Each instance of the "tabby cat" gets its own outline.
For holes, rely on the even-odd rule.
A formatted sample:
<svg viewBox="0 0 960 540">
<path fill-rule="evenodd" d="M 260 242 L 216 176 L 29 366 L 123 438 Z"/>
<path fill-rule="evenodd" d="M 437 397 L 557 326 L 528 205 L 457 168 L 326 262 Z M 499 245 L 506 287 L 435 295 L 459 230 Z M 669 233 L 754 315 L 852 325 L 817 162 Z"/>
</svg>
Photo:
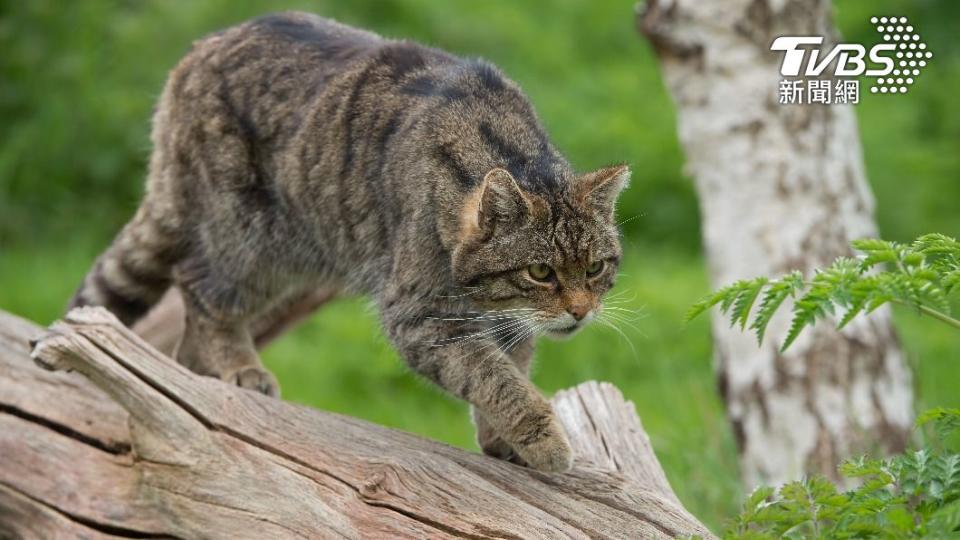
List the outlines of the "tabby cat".
<svg viewBox="0 0 960 540">
<path fill-rule="evenodd" d="M 408 41 L 392 40 L 309 14 L 287 13 L 262 17 L 201 39 L 171 73 L 153 117 L 153 148 L 145 196 L 136 214 L 97 261 L 70 304 L 105 306 L 129 326 L 143 315 L 172 284 L 180 288 L 186 303 L 186 330 L 177 352 L 178 360 L 195 371 L 278 396 L 277 380 L 260 364 L 248 327 L 252 318 L 292 294 L 321 286 L 369 295 L 377 306 L 386 335 L 412 369 L 472 405 L 480 445 L 486 453 L 546 471 L 564 471 L 571 466 L 571 448 L 550 406 L 527 378 L 534 340 L 540 333 L 567 337 L 586 325 L 601 309 L 601 298 L 613 284 L 621 254 L 614 216 L 615 199 L 630 177 L 625 165 L 577 175 L 548 140 L 533 109 L 517 85 L 486 61 L 461 58 Z"/>
</svg>

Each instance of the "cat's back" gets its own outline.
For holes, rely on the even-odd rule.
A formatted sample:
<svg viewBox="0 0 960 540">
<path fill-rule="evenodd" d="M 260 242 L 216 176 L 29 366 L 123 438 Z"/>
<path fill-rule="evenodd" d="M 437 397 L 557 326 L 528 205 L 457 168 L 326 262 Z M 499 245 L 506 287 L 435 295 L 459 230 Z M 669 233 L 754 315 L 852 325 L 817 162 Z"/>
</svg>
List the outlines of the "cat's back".
<svg viewBox="0 0 960 540">
<path fill-rule="evenodd" d="M 158 108 L 157 122 L 162 130 L 166 126 L 192 132 L 207 131 L 229 118 L 238 118 L 245 135 L 259 141 L 284 135 L 285 130 L 292 130 L 310 103 L 359 66 L 388 41 L 372 32 L 352 27 L 312 14 L 300 12 L 284 12 L 260 17 L 209 35 L 197 41 L 171 72 Z"/>
<path fill-rule="evenodd" d="M 186 67 L 185 71 L 205 68 L 223 76 L 235 75 L 237 71 L 255 72 L 260 78 L 273 72 L 281 72 L 284 77 L 300 78 L 304 75 L 324 77 L 348 68 L 387 41 L 375 33 L 343 24 L 336 21 L 305 12 L 285 12 L 262 16 L 207 36 L 197 41 L 178 67 Z"/>
</svg>

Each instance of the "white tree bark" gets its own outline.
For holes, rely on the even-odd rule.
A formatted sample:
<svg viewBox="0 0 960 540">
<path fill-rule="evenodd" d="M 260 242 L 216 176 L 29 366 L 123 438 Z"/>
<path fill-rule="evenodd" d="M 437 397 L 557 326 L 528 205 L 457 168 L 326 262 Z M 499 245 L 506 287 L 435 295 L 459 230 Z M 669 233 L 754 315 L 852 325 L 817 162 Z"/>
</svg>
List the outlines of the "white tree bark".
<svg viewBox="0 0 960 540">
<path fill-rule="evenodd" d="M 652 0 L 638 11 L 638 28 L 650 39 L 661 62 L 663 78 L 677 106 L 679 138 L 686 152 L 687 172 L 696 182 L 703 218 L 703 235 L 713 287 L 760 275 L 777 276 L 797 268 L 807 275 L 841 255 L 849 255 L 849 240 L 878 235 L 873 216 L 874 201 L 866 180 L 855 115 L 851 106 L 778 105 L 780 54 L 769 50 L 773 38 L 783 35 L 824 35 L 827 42 L 835 41 L 829 0 Z M 912 417 L 911 376 L 886 309 L 857 320 L 842 334 L 825 325 L 805 333 L 784 355 L 778 352 L 790 320 L 786 312 L 773 319 L 763 346 L 715 313 L 713 325 L 717 379 L 738 444 L 744 484 L 781 483 L 811 471 L 836 478 L 836 465 L 849 455 L 878 448 L 889 451 L 901 449 L 908 440 Z"/>
</svg>

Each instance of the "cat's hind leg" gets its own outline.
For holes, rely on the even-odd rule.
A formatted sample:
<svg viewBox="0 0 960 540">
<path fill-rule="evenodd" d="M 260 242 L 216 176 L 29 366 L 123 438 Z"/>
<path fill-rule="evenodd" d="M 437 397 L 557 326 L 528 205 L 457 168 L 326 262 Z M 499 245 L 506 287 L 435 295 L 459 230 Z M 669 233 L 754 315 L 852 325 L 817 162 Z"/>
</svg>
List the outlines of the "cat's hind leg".
<svg viewBox="0 0 960 540">
<path fill-rule="evenodd" d="M 183 290 L 186 318 L 185 330 L 175 355 L 179 363 L 199 374 L 216 377 L 244 388 L 275 397 L 280 396 L 280 387 L 275 377 L 262 365 L 249 330 L 248 317 L 243 317 L 220 311 L 198 298 L 188 290 Z"/>
</svg>

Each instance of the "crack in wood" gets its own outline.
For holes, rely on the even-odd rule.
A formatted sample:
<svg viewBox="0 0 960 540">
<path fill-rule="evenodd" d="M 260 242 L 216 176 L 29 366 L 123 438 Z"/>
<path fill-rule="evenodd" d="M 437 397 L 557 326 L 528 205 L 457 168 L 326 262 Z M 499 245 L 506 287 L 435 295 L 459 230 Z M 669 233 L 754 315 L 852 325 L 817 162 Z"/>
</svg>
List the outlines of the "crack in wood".
<svg viewBox="0 0 960 540">
<path fill-rule="evenodd" d="M 119 441 L 111 443 L 106 442 L 77 431 L 70 427 L 20 409 L 11 405 L 4 403 L 0 403 L 0 414 L 8 414 L 32 423 L 40 425 L 56 432 L 62 435 L 73 439 L 107 453 L 114 455 L 127 455 L 131 450 L 130 444 L 125 442 Z"/>
<path fill-rule="evenodd" d="M 184 400 L 160 384 L 153 380 L 131 363 L 121 358 L 95 340 L 85 335 L 80 335 L 95 347 L 118 363 L 142 381 L 178 406 L 193 417 L 205 427 L 212 430 L 216 430 L 215 425 L 200 412 Z"/>
<path fill-rule="evenodd" d="M 69 520 L 73 522 L 105 534 L 124 538 L 147 539 L 182 540 L 182 538 L 169 534 L 153 532 L 147 532 L 106 524 L 81 516 L 67 512 L 42 500 L 20 490 L 4 482 L 0 482 L 0 488 L 6 489 Z"/>
</svg>

